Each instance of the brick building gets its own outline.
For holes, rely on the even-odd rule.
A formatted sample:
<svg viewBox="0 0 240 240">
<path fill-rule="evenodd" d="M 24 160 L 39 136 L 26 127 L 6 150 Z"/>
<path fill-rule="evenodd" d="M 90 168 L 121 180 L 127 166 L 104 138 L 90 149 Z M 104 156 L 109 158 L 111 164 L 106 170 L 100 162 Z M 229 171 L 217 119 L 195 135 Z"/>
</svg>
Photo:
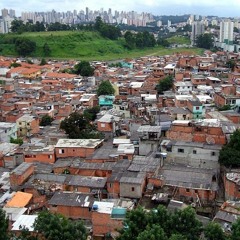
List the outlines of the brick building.
<svg viewBox="0 0 240 240">
<path fill-rule="evenodd" d="M 98 148 L 102 146 L 104 140 L 98 139 L 59 139 L 55 147 L 56 158 L 76 157 L 85 157 L 89 156 L 94 153 L 94 151 Z"/>
</svg>

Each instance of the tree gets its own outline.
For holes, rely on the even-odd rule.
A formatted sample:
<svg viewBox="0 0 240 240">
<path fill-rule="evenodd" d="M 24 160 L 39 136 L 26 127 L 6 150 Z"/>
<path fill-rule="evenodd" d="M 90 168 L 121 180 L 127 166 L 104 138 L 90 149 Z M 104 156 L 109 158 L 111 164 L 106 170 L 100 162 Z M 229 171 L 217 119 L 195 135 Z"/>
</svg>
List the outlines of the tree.
<svg viewBox="0 0 240 240">
<path fill-rule="evenodd" d="M 232 224 L 232 229 L 231 227 L 232 231 L 232 235 L 230 239 L 233 240 L 240 240 L 240 218 L 238 218 L 237 221 Z"/>
<path fill-rule="evenodd" d="M 143 208 L 139 207 L 129 212 L 127 212 L 126 217 L 123 224 L 124 226 L 122 230 L 120 230 L 121 235 L 119 238 L 119 240 L 127 240 L 136 239 L 138 235 L 146 229 L 148 222 L 148 217 Z"/>
<path fill-rule="evenodd" d="M 26 56 L 30 54 L 35 51 L 36 47 L 36 43 L 35 42 L 25 38 L 18 38 L 15 42 L 15 48 L 16 52 L 22 56 Z"/>
<path fill-rule="evenodd" d="M 167 238 L 163 230 L 160 226 L 161 225 L 154 225 L 150 227 L 148 225 L 146 229 L 147 230 L 145 230 L 139 234 L 137 238 L 135 239 L 140 240 L 167 240 Z"/>
<path fill-rule="evenodd" d="M 224 240 L 226 239 L 223 231 L 221 227 L 218 223 L 212 222 L 211 222 L 205 227 L 204 232 L 205 236 L 207 240 Z"/>
<path fill-rule="evenodd" d="M 96 16 L 95 25 L 94 23 L 94 28 L 98 31 L 100 31 L 101 28 L 104 23 L 103 22 L 101 17 L 99 15 L 97 18 Z"/>
<path fill-rule="evenodd" d="M 170 238 L 168 239 L 171 240 L 187 240 L 187 238 L 180 234 L 172 234 Z"/>
<path fill-rule="evenodd" d="M 7 233 L 8 227 L 8 219 L 5 212 L 1 207 L 0 209 L 0 240 L 5 240 L 9 239 L 8 232 Z"/>
<path fill-rule="evenodd" d="M 105 95 L 113 95 L 115 91 L 115 90 L 112 85 L 107 79 L 106 81 L 102 81 L 99 86 L 97 90 L 97 94 L 98 96 Z"/>
<path fill-rule="evenodd" d="M 10 143 L 22 145 L 23 143 L 23 139 L 19 138 L 17 138 L 15 139 L 11 137 L 10 139 Z"/>
<path fill-rule="evenodd" d="M 80 74 L 82 76 L 92 76 L 94 73 L 94 68 L 92 68 L 89 62 L 85 61 L 81 61 L 81 62 L 77 64 L 74 66 L 75 72 L 76 74 Z"/>
<path fill-rule="evenodd" d="M 158 38 L 157 44 L 162 46 L 165 47 L 169 47 L 170 45 L 170 44 L 166 39 L 162 38 Z"/>
<path fill-rule="evenodd" d="M 165 78 L 160 80 L 159 83 L 156 87 L 159 94 L 163 94 L 163 92 L 171 89 L 173 84 L 173 77 L 174 76 L 170 75 L 166 77 Z"/>
<path fill-rule="evenodd" d="M 194 209 L 190 207 L 177 211 L 173 213 L 169 212 L 165 207 L 159 206 L 158 208 L 151 211 L 147 212 L 142 208 L 138 207 L 138 208 L 127 213 L 126 218 L 123 223 L 123 227 L 120 231 L 120 235 L 118 240 L 130 240 L 134 239 L 141 240 L 159 240 L 157 239 L 163 240 L 167 239 L 176 240 L 198 240 L 203 230 L 201 222 L 197 218 Z"/>
<path fill-rule="evenodd" d="M 200 221 L 196 218 L 196 214 L 194 209 L 190 207 L 184 208 L 186 209 L 176 211 L 172 216 L 171 222 L 172 220 L 171 229 L 171 233 L 178 234 L 180 234 L 184 236 L 188 239 L 194 240 L 198 240 L 200 235 L 202 231 L 202 225 Z"/>
<path fill-rule="evenodd" d="M 83 116 L 90 121 L 94 121 L 96 119 L 97 115 L 98 112 L 99 114 L 100 108 L 99 106 L 96 106 L 92 108 L 88 108 L 84 110 Z"/>
<path fill-rule="evenodd" d="M 197 47 L 201 48 L 210 49 L 213 47 L 213 42 L 214 42 L 212 34 L 206 33 L 204 34 L 200 34 L 202 35 L 197 36 L 196 43 Z"/>
<path fill-rule="evenodd" d="M 13 237 L 10 239 L 19 240 L 39 240 L 37 236 L 33 236 L 29 230 L 30 229 L 23 227 L 22 229 L 20 225 L 21 232 L 20 230 L 20 235 L 19 233 L 16 237 L 13 233 Z"/>
<path fill-rule="evenodd" d="M 47 211 L 44 211 L 40 212 L 33 226 L 34 226 L 34 230 L 41 234 L 43 236 L 48 240 L 77 240 L 75 239 L 82 240 L 86 240 L 87 236 L 86 230 L 82 222 L 79 221 L 73 222 L 69 220 L 63 216 L 59 214 L 53 214 Z"/>
<path fill-rule="evenodd" d="M 47 64 L 47 60 L 46 62 L 45 58 L 42 58 L 40 64 L 38 65 L 43 66 Z"/>
<path fill-rule="evenodd" d="M 60 127 L 62 129 L 65 131 L 69 138 L 74 139 L 98 139 L 103 138 L 103 135 L 97 131 L 96 131 L 95 127 L 91 124 L 89 122 L 84 116 L 76 112 L 73 112 L 66 118 L 61 122 Z"/>
<path fill-rule="evenodd" d="M 45 115 L 41 118 L 40 123 L 39 125 L 42 126 L 46 126 L 51 125 L 51 124 L 54 119 L 48 115 L 47 114 Z"/>
<path fill-rule="evenodd" d="M 17 68 L 15 67 L 20 67 L 22 65 L 20 63 L 14 62 L 12 63 L 11 63 L 10 67 Z"/>
<path fill-rule="evenodd" d="M 46 42 L 43 46 L 43 50 L 44 56 L 50 56 L 51 52 L 51 50 L 48 44 Z"/>
<path fill-rule="evenodd" d="M 11 23 L 11 31 L 14 33 L 21 33 L 25 31 L 25 29 L 24 22 L 21 20 L 14 19 Z"/>
<path fill-rule="evenodd" d="M 220 151 L 219 158 L 220 165 L 221 164 L 225 166 L 228 167 L 232 166 L 233 167 L 239 167 L 240 165 L 240 129 L 238 129 L 231 135 L 230 140 L 225 146 L 224 145 Z"/>
<path fill-rule="evenodd" d="M 233 71 L 236 65 L 236 62 L 233 60 L 231 59 L 226 62 L 226 67 L 231 69 Z"/>
<path fill-rule="evenodd" d="M 127 48 L 132 49 L 134 49 L 136 46 L 135 35 L 130 31 L 126 31 L 126 34 L 125 32 L 124 36 L 126 43 Z"/>
</svg>

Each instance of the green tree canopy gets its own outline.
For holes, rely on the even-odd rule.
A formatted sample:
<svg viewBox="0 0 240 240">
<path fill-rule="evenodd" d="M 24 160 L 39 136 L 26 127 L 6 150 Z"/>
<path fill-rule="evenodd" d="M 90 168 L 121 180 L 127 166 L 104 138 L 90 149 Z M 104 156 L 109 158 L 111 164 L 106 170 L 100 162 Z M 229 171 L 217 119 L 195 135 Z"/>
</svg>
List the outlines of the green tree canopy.
<svg viewBox="0 0 240 240">
<path fill-rule="evenodd" d="M 26 38 L 18 38 L 17 40 L 16 38 L 15 45 L 15 49 L 18 54 L 25 57 L 26 56 L 27 56 L 33 52 L 34 52 L 36 48 L 36 44 L 35 42 L 30 40 Z"/>
<path fill-rule="evenodd" d="M 220 165 L 221 164 L 225 166 L 228 167 L 232 166 L 233 167 L 240 167 L 240 129 L 238 129 L 231 135 L 230 140 L 225 146 L 224 145 L 220 151 L 219 158 Z"/>
<path fill-rule="evenodd" d="M 159 94 L 163 94 L 163 92 L 171 89 L 173 85 L 173 76 L 171 75 L 168 76 L 160 80 L 158 85 L 157 86 L 157 90 Z"/>
<path fill-rule="evenodd" d="M 96 131 L 95 126 L 94 126 L 91 124 L 90 123 L 88 119 L 87 119 L 82 115 L 76 112 L 73 112 L 66 118 L 61 122 L 60 127 L 62 129 L 65 131 L 69 138 L 74 139 L 99 139 L 103 138 L 103 136 L 100 132 Z"/>
<path fill-rule="evenodd" d="M 104 95 L 113 95 L 115 91 L 115 90 L 112 85 L 107 79 L 106 81 L 102 81 L 98 87 L 97 91 L 97 95 L 99 96 Z"/>
<path fill-rule="evenodd" d="M 98 16 L 95 21 L 94 28 L 104 37 L 108 38 L 112 40 L 116 40 L 117 38 L 121 36 L 121 32 L 119 28 L 116 26 L 110 25 L 103 22 L 100 16 Z"/>
<path fill-rule="evenodd" d="M 69 220 L 63 216 L 59 214 L 53 214 L 47 211 L 43 211 L 41 212 L 40 212 L 35 222 L 34 223 L 34 230 L 41 234 L 48 240 L 80 240 L 86 240 L 87 236 L 86 230 L 82 222 L 78 221 L 73 222 Z"/>
<path fill-rule="evenodd" d="M 39 125 L 42 126 L 46 126 L 51 125 L 51 124 L 54 119 L 48 115 L 47 114 L 45 115 L 41 118 L 40 123 Z"/>
<path fill-rule="evenodd" d="M 10 138 L 10 143 L 12 143 L 22 145 L 23 143 L 23 139 L 19 138 L 13 139 L 15 138 Z"/>
<path fill-rule="evenodd" d="M 130 240 L 134 239 L 141 240 L 159 240 L 157 239 L 163 240 L 167 239 L 176 240 L 198 240 L 202 232 L 202 225 L 200 221 L 196 218 L 195 212 L 193 208 L 189 207 L 185 209 L 176 211 L 172 213 L 167 211 L 166 207 L 160 206 L 158 208 L 151 211 L 147 212 L 142 208 L 139 207 L 131 212 L 127 213 L 126 218 L 123 225 L 124 226 L 120 231 L 120 235 L 118 240 Z"/>
<path fill-rule="evenodd" d="M 80 74 L 82 76 L 92 76 L 94 73 L 94 68 L 92 67 L 91 66 L 89 62 L 85 61 L 81 61 L 81 62 L 77 64 L 74 66 L 75 72 L 76 74 Z"/>
<path fill-rule="evenodd" d="M 43 66 L 47 64 L 47 62 L 45 58 L 42 58 L 40 64 L 38 65 Z"/>
<path fill-rule="evenodd" d="M 226 239 L 223 231 L 221 227 L 218 223 L 212 222 L 211 222 L 205 227 L 204 232 L 205 236 L 207 240 L 224 240 Z"/>
<path fill-rule="evenodd" d="M 165 234 L 162 228 L 158 225 L 153 225 L 152 227 L 148 226 L 147 225 L 146 230 L 145 230 L 138 235 L 137 240 L 168 240 L 168 239 Z"/>
<path fill-rule="evenodd" d="M 169 41 L 164 38 L 158 38 L 157 43 L 157 44 L 162 46 L 165 47 L 169 47 L 170 45 L 170 43 L 168 42 Z"/>
<path fill-rule="evenodd" d="M 51 50 L 48 44 L 46 42 L 43 46 L 43 50 L 44 56 L 50 56 L 51 52 Z"/>
<path fill-rule="evenodd" d="M 232 224 L 232 234 L 230 240 L 240 240 L 240 218 L 238 218 L 236 222 Z"/>
<path fill-rule="evenodd" d="M 84 110 L 83 116 L 90 121 L 94 121 L 96 119 L 97 115 L 98 112 L 99 114 L 100 108 L 99 106 L 96 106 L 92 108 L 88 108 Z"/>
<path fill-rule="evenodd" d="M 213 42 L 214 42 L 212 34 L 206 33 L 204 34 L 200 34 L 202 35 L 197 36 L 196 43 L 197 47 L 201 48 L 210 49 L 213 47 Z"/>
<path fill-rule="evenodd" d="M 0 210 L 0 240 L 8 240 L 9 238 L 7 230 L 8 230 L 8 219 L 5 212 L 1 207 Z"/>
</svg>

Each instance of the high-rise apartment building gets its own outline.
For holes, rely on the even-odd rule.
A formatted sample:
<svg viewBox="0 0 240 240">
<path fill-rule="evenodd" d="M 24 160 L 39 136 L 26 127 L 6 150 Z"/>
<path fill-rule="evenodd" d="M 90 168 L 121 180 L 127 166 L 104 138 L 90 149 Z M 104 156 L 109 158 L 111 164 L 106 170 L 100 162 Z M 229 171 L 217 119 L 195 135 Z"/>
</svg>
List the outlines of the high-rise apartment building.
<svg viewBox="0 0 240 240">
<path fill-rule="evenodd" d="M 5 8 L 1 10 L 2 16 L 3 19 L 7 17 L 8 15 L 8 9 L 5 9 Z"/>
<path fill-rule="evenodd" d="M 232 21 L 228 20 L 221 22 L 220 25 L 220 29 L 219 42 L 224 43 L 230 45 L 234 44 L 233 43 L 233 37 L 234 23 Z"/>
<path fill-rule="evenodd" d="M 204 33 L 205 29 L 204 28 L 204 23 L 197 21 L 195 22 L 193 22 L 192 26 L 191 41 L 191 42 L 193 46 L 196 42 L 197 36 L 198 36 Z"/>
</svg>

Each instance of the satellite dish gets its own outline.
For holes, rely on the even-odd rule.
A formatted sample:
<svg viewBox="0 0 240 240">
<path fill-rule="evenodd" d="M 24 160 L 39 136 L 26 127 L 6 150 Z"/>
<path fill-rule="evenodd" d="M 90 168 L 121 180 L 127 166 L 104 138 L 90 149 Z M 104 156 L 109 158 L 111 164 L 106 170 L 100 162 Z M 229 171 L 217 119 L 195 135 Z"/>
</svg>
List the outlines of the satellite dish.
<svg viewBox="0 0 240 240">
<path fill-rule="evenodd" d="M 206 138 L 207 145 L 208 144 L 215 144 L 215 141 L 213 137 L 209 136 Z"/>
</svg>

